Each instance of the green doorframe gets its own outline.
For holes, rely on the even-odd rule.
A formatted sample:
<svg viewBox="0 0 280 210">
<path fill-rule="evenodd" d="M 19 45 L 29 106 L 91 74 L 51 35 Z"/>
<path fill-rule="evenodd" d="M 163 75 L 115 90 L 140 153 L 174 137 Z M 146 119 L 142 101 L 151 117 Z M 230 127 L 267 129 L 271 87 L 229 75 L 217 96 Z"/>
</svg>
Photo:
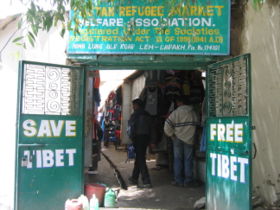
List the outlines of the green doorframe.
<svg viewBox="0 0 280 210">
<path fill-rule="evenodd" d="M 194 56 L 186 55 L 188 56 L 176 55 L 178 56 L 170 55 L 109 55 L 68 55 L 68 60 L 73 64 L 82 64 L 87 66 L 93 70 L 121 70 L 119 69 L 128 70 L 134 69 L 139 70 L 167 70 L 171 69 L 176 70 L 192 70 L 207 69 L 207 66 L 211 64 L 219 61 L 223 59 L 228 56 Z"/>
</svg>

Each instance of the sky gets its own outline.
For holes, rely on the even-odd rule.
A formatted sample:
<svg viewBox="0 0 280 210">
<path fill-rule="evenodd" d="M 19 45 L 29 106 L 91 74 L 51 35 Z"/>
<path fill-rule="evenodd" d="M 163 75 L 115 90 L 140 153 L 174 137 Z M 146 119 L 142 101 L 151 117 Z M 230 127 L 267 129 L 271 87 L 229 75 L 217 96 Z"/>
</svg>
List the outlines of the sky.
<svg viewBox="0 0 280 210">
<path fill-rule="evenodd" d="M 101 102 L 101 106 L 103 105 L 109 94 L 112 90 L 116 90 L 123 82 L 123 79 L 136 71 L 134 70 L 101 70 L 100 73 L 100 78 L 103 84 L 100 86 Z"/>
<path fill-rule="evenodd" d="M 2 19 L 10 15 L 16 14 L 24 11 L 24 7 L 22 3 L 18 0 L 1 0 L 0 15 L 0 19 Z"/>
</svg>

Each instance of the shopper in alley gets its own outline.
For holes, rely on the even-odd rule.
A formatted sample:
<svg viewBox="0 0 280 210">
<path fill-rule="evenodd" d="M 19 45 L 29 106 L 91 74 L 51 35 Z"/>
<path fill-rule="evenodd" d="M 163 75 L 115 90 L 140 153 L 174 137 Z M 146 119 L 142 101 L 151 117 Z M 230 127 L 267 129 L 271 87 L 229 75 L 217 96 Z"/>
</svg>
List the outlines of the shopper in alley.
<svg viewBox="0 0 280 210">
<path fill-rule="evenodd" d="M 198 123 L 198 118 L 196 113 L 193 108 L 189 103 L 188 98 L 181 96 L 176 96 L 175 100 L 177 107 L 169 116 L 166 120 L 164 126 L 164 131 L 167 136 L 171 137 L 173 143 L 174 161 L 173 163 L 174 177 L 172 184 L 176 186 L 187 187 L 197 185 L 194 181 L 193 174 L 193 157 L 194 149 L 193 147 L 195 138 L 196 126 Z"/>
<path fill-rule="evenodd" d="M 132 101 L 133 110 L 134 110 L 128 122 L 128 134 L 132 142 L 135 149 L 135 155 L 136 153 L 134 167 L 132 172 L 132 176 L 129 179 L 130 183 L 133 184 L 138 185 L 139 188 L 151 188 L 152 186 L 146 162 L 146 151 L 148 146 L 150 142 L 151 124 L 151 116 L 144 109 L 144 102 L 140 99 L 136 99 Z M 141 173 L 142 184 L 138 184 L 138 180 Z"/>
</svg>

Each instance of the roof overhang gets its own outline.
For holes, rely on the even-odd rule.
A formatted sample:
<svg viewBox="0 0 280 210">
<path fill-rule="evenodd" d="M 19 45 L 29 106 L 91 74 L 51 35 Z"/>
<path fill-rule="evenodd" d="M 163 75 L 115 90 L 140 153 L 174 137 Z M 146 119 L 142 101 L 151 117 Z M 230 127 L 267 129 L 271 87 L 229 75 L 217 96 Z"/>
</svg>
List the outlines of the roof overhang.
<svg viewBox="0 0 280 210">
<path fill-rule="evenodd" d="M 73 64 L 86 65 L 93 69 L 101 69 L 105 70 L 108 69 L 113 70 L 126 69 L 149 70 L 166 70 L 170 69 L 177 70 L 187 70 L 206 69 L 207 65 L 214 63 L 225 58 L 225 56 L 217 56 L 195 55 L 90 55 L 92 54 L 84 55 L 76 55 L 68 55 L 69 62 Z"/>
</svg>

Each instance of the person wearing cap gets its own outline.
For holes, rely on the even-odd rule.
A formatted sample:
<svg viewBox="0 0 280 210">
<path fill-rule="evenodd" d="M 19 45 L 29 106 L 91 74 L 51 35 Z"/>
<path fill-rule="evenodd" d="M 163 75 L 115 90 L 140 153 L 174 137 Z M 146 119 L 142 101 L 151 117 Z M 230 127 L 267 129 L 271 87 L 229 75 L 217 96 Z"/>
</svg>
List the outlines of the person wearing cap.
<svg viewBox="0 0 280 210">
<path fill-rule="evenodd" d="M 132 101 L 133 110 L 134 110 L 128 122 L 130 128 L 130 132 L 129 137 L 131 138 L 133 145 L 135 149 L 135 158 L 134 167 L 132 172 L 132 176 L 129 179 L 130 183 L 133 184 L 138 185 L 139 188 L 152 188 L 152 186 L 148 169 L 146 162 L 146 151 L 148 146 L 150 142 L 151 124 L 151 117 L 148 112 L 144 111 L 144 102 L 140 99 L 136 99 Z M 142 183 L 141 185 L 137 182 L 141 173 Z"/>
</svg>

